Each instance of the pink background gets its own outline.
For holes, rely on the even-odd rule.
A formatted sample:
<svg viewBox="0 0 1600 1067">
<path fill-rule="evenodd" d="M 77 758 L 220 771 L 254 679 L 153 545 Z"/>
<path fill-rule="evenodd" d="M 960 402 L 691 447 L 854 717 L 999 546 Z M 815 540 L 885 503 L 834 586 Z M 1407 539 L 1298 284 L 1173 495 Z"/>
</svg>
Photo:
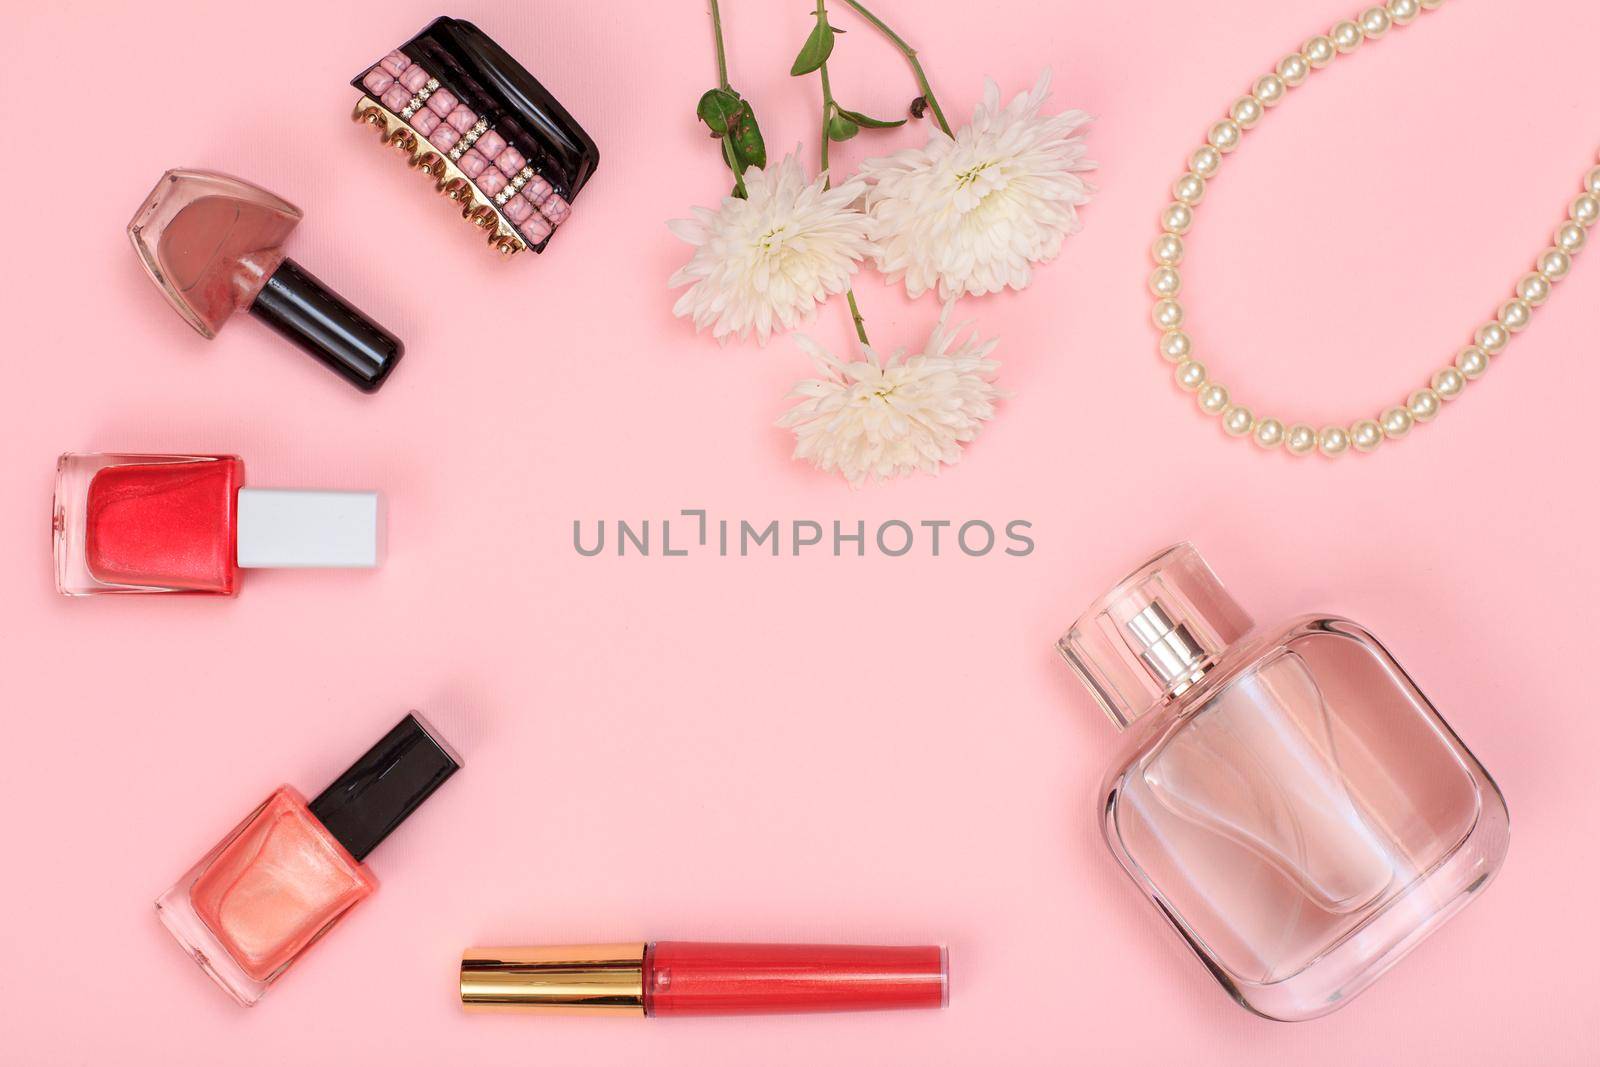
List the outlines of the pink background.
<svg viewBox="0 0 1600 1067">
<path fill-rule="evenodd" d="M 692 112 L 714 69 L 701 3 L 455 4 L 523 60 L 594 133 L 604 162 L 547 256 L 498 263 L 404 165 L 349 122 L 349 77 L 437 14 L 433 3 L 27 4 L 5 12 L 6 223 L 1 556 L 13 565 L 0 621 L 4 633 L 0 1058 L 15 1063 L 1047 1063 L 1593 1063 L 1596 1051 L 1595 760 L 1594 370 L 1600 266 L 1584 259 L 1486 379 L 1405 444 L 1339 463 L 1259 455 L 1195 413 L 1155 354 L 1144 286 L 1157 209 L 1199 134 L 1258 72 L 1350 9 L 1326 0 L 1126 4 L 878 1 L 921 49 L 952 120 L 967 116 L 987 73 L 1013 94 L 1053 64 L 1057 105 L 1090 109 L 1100 192 L 1080 234 L 1027 294 L 971 302 L 1016 394 L 956 471 L 860 493 L 788 461 L 782 394 L 808 368 L 789 340 L 721 349 L 672 317 L 665 278 L 687 255 L 662 223 L 720 194 L 728 179 Z M 1356 616 L 1383 637 L 1500 781 L 1515 817 L 1511 857 L 1497 885 L 1356 1004 L 1326 1020 L 1290 1028 L 1234 1008 L 1127 883 L 1097 838 L 1092 805 L 1116 737 L 1050 648 L 1080 607 L 1150 551 L 1188 536 L 1261 622 L 1316 608 Z M 1232 156 L 1201 210 L 1184 271 L 1194 334 L 1222 378 L 1274 413 L 1348 419 L 1396 401 L 1451 355 L 1547 241 L 1595 150 L 1597 5 L 1456 3 L 1312 79 Z M 411 705 L 427 710 L 467 751 L 469 768 L 373 857 L 383 887 L 249 1013 L 232 1006 L 166 937 L 149 902 L 276 784 L 318 789 Z M 64 450 L 237 451 L 255 484 L 383 488 L 391 502 L 391 557 L 377 574 L 254 573 L 238 599 L 61 599 L 52 588 L 45 524 L 55 454 Z M 641 938 L 948 941 L 954 1000 L 943 1014 L 648 1022 L 462 1016 L 452 997 L 455 954 L 467 944 Z M 408 360 L 379 398 L 359 396 L 251 322 L 207 345 L 166 308 L 137 266 L 122 227 L 165 167 L 211 166 L 259 181 L 307 210 L 290 253 L 406 338 Z M 579 559 L 570 546 L 572 520 L 663 518 L 691 506 L 725 519 L 1030 519 L 1039 549 L 1030 557 Z M 756 101 L 775 155 L 800 140 L 814 168 L 816 83 L 785 74 L 811 19 L 804 3 L 725 2 L 734 83 Z M 846 107 L 896 113 L 913 91 L 900 59 L 843 9 L 833 79 Z M 860 297 L 876 338 L 919 344 L 934 313 L 864 277 Z M 923 134 L 903 131 L 843 145 L 838 167 Z M 849 335 L 837 303 L 815 329 L 836 347 Z"/>
</svg>

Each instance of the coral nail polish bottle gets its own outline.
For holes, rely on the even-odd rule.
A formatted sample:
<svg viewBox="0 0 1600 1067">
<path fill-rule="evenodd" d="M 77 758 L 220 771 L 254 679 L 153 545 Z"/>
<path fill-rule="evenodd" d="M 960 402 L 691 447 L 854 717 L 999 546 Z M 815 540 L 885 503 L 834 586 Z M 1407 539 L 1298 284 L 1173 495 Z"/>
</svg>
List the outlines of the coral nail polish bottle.
<svg viewBox="0 0 1600 1067">
<path fill-rule="evenodd" d="M 413 711 L 309 804 L 292 786 L 281 786 L 155 903 L 158 914 L 170 932 L 210 976 L 241 1005 L 252 1006 L 272 983 L 352 908 L 377 890 L 377 882 L 361 861 L 462 765 L 455 751 Z"/>
<path fill-rule="evenodd" d="M 296 567 L 374 567 L 378 564 L 381 518 L 377 493 L 243 488 L 244 467 L 239 457 L 223 455 L 66 454 L 59 458 L 52 519 L 58 591 L 69 596 L 111 593 L 169 593 L 235 595 L 239 568 Z"/>
<path fill-rule="evenodd" d="M 1181 544 L 1152 559 L 1094 603 L 1057 646 L 1126 739 L 1102 787 L 1102 830 L 1114 856 L 1231 996 L 1242 1006 L 1267 1018 L 1294 1022 L 1327 1014 L 1358 994 L 1479 893 L 1502 866 L 1508 844 L 1508 810 L 1495 782 L 1384 647 L 1367 630 L 1345 619 L 1314 614 L 1259 633 L 1191 545 Z"/>
</svg>

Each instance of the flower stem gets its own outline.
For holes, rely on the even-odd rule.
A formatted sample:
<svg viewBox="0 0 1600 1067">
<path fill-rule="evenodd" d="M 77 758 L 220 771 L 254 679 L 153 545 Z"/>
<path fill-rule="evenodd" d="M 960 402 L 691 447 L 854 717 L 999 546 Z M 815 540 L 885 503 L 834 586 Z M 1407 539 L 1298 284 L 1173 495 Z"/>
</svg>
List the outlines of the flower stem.
<svg viewBox="0 0 1600 1067">
<path fill-rule="evenodd" d="M 846 4 L 882 33 L 904 56 L 911 67 L 923 98 L 928 104 L 940 129 L 948 136 L 953 136 L 952 130 L 933 92 L 916 50 L 883 21 L 857 0 L 845 0 Z"/>
<path fill-rule="evenodd" d="M 864 320 L 857 303 L 853 288 L 848 288 L 846 292 L 847 301 L 859 341 L 863 346 L 871 344 L 865 329 Z"/>
<path fill-rule="evenodd" d="M 827 62 L 823 60 L 818 70 L 822 95 L 820 157 L 820 171 L 827 172 L 829 168 L 830 136 L 828 127 L 837 107 L 832 94 Z M 846 296 L 852 319 L 859 341 L 864 346 L 870 343 L 855 295 L 852 287 L 846 289 Z M 816 0 L 817 19 L 820 25 L 827 20 L 825 0 Z M 831 188 L 831 177 L 826 180 L 825 185 Z"/>
<path fill-rule="evenodd" d="M 718 72 L 719 87 L 725 90 L 732 90 L 728 77 L 726 57 L 718 0 L 709 0 L 710 11 Z M 739 167 L 730 132 L 721 138 L 724 156 L 734 176 L 734 196 L 746 200 L 748 195 L 742 174 Z"/>
<path fill-rule="evenodd" d="M 731 89 L 728 74 L 725 49 L 722 30 L 718 0 L 709 0 L 710 14 L 714 35 L 715 51 L 718 73 L 719 87 L 726 90 Z"/>
</svg>

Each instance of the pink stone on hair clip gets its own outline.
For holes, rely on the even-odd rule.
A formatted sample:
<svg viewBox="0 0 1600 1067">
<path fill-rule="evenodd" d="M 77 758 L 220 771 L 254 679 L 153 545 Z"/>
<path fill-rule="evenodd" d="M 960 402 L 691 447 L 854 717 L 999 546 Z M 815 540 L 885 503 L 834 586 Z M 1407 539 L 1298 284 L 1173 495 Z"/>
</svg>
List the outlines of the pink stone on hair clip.
<svg viewBox="0 0 1600 1067">
<path fill-rule="evenodd" d="M 494 158 L 495 165 L 507 178 L 511 178 L 524 167 L 526 161 L 522 154 L 513 147 L 508 146 Z"/>
<path fill-rule="evenodd" d="M 430 79 L 428 72 L 419 65 L 413 64 L 402 71 L 397 77 L 400 83 L 412 94 L 416 94 L 425 87 Z"/>
<path fill-rule="evenodd" d="M 559 195 L 553 193 L 539 205 L 539 212 L 554 225 L 558 225 L 566 221 L 570 214 L 570 206 L 566 200 Z"/>
<path fill-rule="evenodd" d="M 428 101 L 428 107 L 435 112 L 442 118 L 448 115 L 459 103 L 458 98 L 447 89 L 439 88 L 432 93 Z"/>
<path fill-rule="evenodd" d="M 427 108 L 419 108 L 411 115 L 408 120 L 414 129 L 427 138 L 442 121 L 437 115 Z"/>
</svg>

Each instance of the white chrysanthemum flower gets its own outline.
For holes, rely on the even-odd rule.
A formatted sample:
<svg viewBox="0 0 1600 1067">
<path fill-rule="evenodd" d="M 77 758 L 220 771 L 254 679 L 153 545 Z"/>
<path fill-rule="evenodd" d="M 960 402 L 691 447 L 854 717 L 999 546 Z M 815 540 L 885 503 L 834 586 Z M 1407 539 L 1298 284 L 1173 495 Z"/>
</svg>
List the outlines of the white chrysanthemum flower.
<svg viewBox="0 0 1600 1067">
<path fill-rule="evenodd" d="M 902 279 L 913 299 L 937 284 L 941 299 L 1024 288 L 1031 282 L 1033 265 L 1056 257 L 1065 237 L 1080 229 L 1076 207 L 1087 203 L 1094 188 L 1079 175 L 1091 169 L 1079 131 L 1091 118 L 1078 109 L 1041 116 L 1051 81 L 1046 69 L 1031 92 L 1020 94 L 1002 109 L 998 84 L 987 79 L 983 99 L 970 124 L 957 130 L 953 139 L 936 129 L 927 145 L 863 163 L 862 175 L 870 182 L 866 202 L 877 244 L 876 264 L 892 283 Z"/>
<path fill-rule="evenodd" d="M 796 155 L 791 154 L 775 167 L 746 170 L 744 178 L 748 199 L 726 196 L 716 211 L 694 207 L 694 218 L 669 221 L 671 232 L 696 247 L 690 261 L 672 275 L 669 286 L 691 285 L 674 304 L 674 315 L 692 318 L 697 330 L 710 326 L 716 339 L 747 338 L 752 330 L 763 345 L 777 326 L 788 330 L 810 318 L 818 304 L 847 289 L 864 256 L 871 252 L 866 215 L 854 206 L 865 189 L 858 177 L 828 190 L 826 174 L 807 184 Z"/>
<path fill-rule="evenodd" d="M 854 486 L 870 478 L 880 481 L 921 470 L 930 473 L 959 460 L 963 445 L 976 437 L 984 422 L 993 417 L 995 401 L 1005 395 L 992 383 L 1000 365 L 987 357 L 999 340 L 978 341 L 972 333 L 961 336 L 972 323 L 946 328 L 952 305 L 947 303 L 923 353 L 907 358 L 903 347 L 883 361 L 870 346 L 862 346 L 864 359 L 841 362 L 803 334 L 796 339 L 813 360 L 822 377 L 800 381 L 789 395 L 803 399 L 780 418 L 777 425 L 793 429 L 797 439 L 794 454 L 825 472 L 837 470 Z"/>
</svg>

